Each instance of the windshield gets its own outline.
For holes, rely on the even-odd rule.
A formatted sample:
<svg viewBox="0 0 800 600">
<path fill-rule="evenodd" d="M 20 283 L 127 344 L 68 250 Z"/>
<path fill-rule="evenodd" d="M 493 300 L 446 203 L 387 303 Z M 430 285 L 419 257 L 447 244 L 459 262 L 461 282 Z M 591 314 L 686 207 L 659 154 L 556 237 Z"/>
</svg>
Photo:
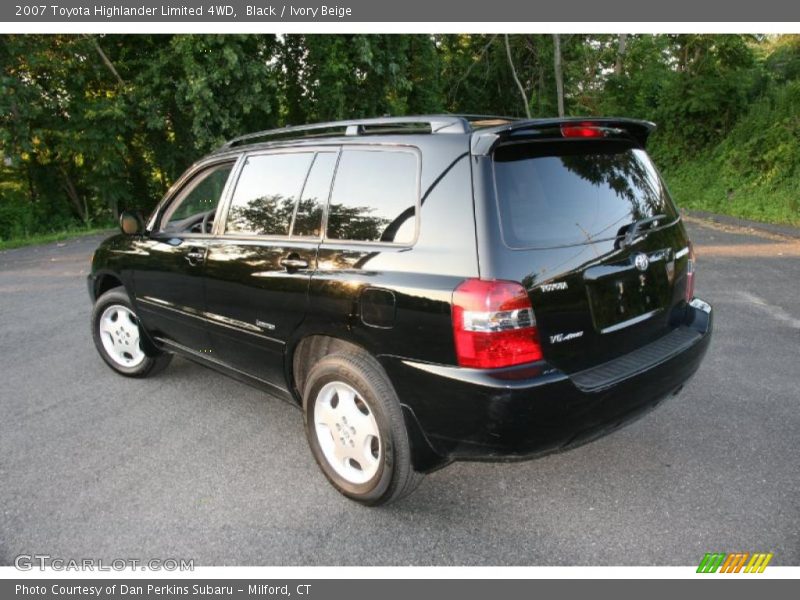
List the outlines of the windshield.
<svg viewBox="0 0 800 600">
<path fill-rule="evenodd" d="M 583 244 L 623 236 L 630 225 L 638 220 L 662 214 L 671 222 L 677 217 L 677 213 L 655 168 L 644 150 L 632 146 L 628 143 L 603 140 L 591 142 L 532 143 L 501 146 L 494 152 L 494 173 L 500 220 L 504 241 L 510 248 L 542 248 Z"/>
</svg>

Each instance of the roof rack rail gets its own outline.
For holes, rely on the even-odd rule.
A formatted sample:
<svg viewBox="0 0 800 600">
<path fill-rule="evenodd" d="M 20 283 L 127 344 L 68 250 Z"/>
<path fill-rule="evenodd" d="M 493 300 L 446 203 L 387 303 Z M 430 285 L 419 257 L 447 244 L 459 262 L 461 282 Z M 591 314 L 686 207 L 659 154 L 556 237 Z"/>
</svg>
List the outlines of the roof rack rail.
<svg viewBox="0 0 800 600">
<path fill-rule="evenodd" d="M 469 120 L 474 120 L 477 116 L 443 115 L 425 115 L 423 116 L 384 117 L 338 121 L 296 126 L 289 126 L 251 133 L 234 138 L 224 143 L 218 150 L 227 149 L 252 140 L 290 136 L 297 134 L 316 134 L 320 137 L 339 135 L 353 136 L 364 134 L 367 128 L 374 127 L 388 127 L 393 125 L 404 126 L 419 124 L 428 125 L 431 134 L 450 133 L 464 134 L 473 131 Z M 336 129 L 336 133 L 324 133 Z"/>
</svg>

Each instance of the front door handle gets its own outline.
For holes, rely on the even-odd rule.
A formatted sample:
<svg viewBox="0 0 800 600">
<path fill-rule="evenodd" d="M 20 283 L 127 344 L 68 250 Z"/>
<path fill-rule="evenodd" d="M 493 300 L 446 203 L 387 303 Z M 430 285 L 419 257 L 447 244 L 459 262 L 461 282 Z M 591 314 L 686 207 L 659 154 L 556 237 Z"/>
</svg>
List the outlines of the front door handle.
<svg viewBox="0 0 800 600">
<path fill-rule="evenodd" d="M 292 253 L 287 256 L 283 258 L 278 263 L 288 271 L 292 271 L 300 269 L 307 269 L 309 265 L 308 261 L 302 258 L 296 253 Z"/>
<path fill-rule="evenodd" d="M 186 258 L 189 263 L 193 265 L 196 265 L 204 261 L 205 255 L 205 251 L 201 249 L 197 248 L 190 248 L 186 255 Z"/>
</svg>

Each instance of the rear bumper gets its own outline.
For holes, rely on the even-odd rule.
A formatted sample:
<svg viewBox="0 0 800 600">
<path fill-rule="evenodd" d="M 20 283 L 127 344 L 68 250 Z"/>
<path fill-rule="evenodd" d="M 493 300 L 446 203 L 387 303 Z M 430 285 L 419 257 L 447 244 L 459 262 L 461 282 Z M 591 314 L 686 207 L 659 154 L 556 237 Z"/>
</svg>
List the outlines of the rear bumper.
<svg viewBox="0 0 800 600">
<path fill-rule="evenodd" d="M 664 399 L 677 393 L 698 368 L 709 345 L 712 332 L 712 308 L 696 298 L 687 308 L 685 322 L 670 334 L 643 348 L 588 370 L 568 375 L 542 362 L 509 369 L 484 371 L 417 362 L 396 357 L 382 357 L 382 362 L 397 390 L 411 434 L 415 466 L 419 471 L 431 471 L 454 460 L 505 460 L 524 459 L 576 446 L 606 434 L 652 409 Z"/>
</svg>

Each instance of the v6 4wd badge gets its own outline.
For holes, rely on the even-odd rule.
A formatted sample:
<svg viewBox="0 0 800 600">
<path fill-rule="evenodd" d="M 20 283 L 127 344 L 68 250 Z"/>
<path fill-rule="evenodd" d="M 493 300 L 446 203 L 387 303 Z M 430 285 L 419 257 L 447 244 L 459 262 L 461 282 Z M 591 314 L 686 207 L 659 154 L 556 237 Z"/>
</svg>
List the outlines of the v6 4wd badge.
<svg viewBox="0 0 800 600">
<path fill-rule="evenodd" d="M 566 333 L 560 333 L 549 336 L 550 342 L 551 344 L 560 343 L 579 338 L 583 335 L 584 331 L 576 331 L 578 332 Z"/>
</svg>

